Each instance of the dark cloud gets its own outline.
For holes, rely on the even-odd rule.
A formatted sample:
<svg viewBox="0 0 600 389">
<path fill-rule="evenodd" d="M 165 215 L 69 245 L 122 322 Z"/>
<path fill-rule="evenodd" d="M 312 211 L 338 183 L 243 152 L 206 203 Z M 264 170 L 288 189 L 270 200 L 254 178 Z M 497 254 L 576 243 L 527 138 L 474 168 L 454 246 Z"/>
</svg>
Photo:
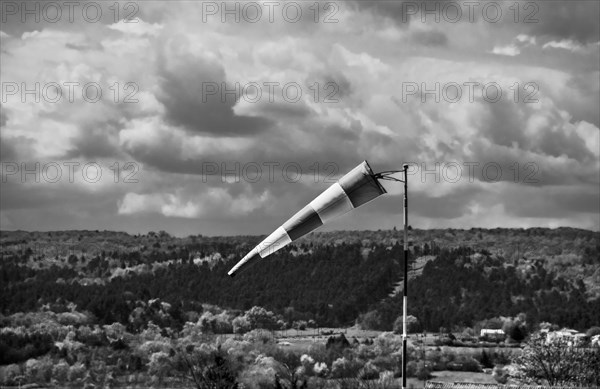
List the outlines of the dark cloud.
<svg viewBox="0 0 600 389">
<path fill-rule="evenodd" d="M 35 150 L 33 149 L 31 139 L 21 136 L 15 136 L 9 137 L 1 134 L 0 139 L 0 159 L 3 161 L 8 161 L 20 163 L 22 158 L 31 158 L 32 155 L 35 155 Z"/>
<path fill-rule="evenodd" d="M 600 214 L 600 197 L 597 190 L 568 187 L 555 187 L 550 191 L 546 191 L 543 196 L 535 195 L 532 190 L 527 192 L 513 190 L 506 193 L 503 201 L 508 214 L 521 217 L 550 218 L 563 218 L 570 217 L 580 214 Z"/>
<path fill-rule="evenodd" d="M 483 103 L 488 109 L 488 113 L 483 121 L 479 124 L 483 137 L 491 141 L 496 145 L 508 148 L 517 147 L 524 151 L 533 152 L 541 156 L 548 156 L 557 157 L 565 156 L 583 164 L 592 163 L 597 159 L 586 146 L 585 141 L 574 131 L 570 128 L 571 124 L 565 120 L 557 109 L 548 110 L 544 118 L 547 122 L 546 127 L 536 129 L 532 132 L 527 130 L 528 122 L 534 114 L 538 114 L 532 104 L 517 103 L 508 99 L 503 99 L 495 103 Z"/>
<path fill-rule="evenodd" d="M 137 2 L 121 2 L 117 3 L 103 2 L 75 2 L 71 3 L 59 2 L 48 2 L 33 0 L 25 1 L 1 1 L 2 15 L 0 29 L 8 34 L 19 37 L 25 32 L 42 31 L 47 29 L 67 31 L 73 31 L 74 27 L 79 29 L 89 27 L 94 28 L 113 24 L 123 19 L 134 20 L 138 18 L 145 20 L 151 19 L 156 20 L 156 12 L 147 12 L 153 8 Z M 159 15 L 161 20 L 165 15 Z"/>
<path fill-rule="evenodd" d="M 436 197 L 432 196 L 431 191 L 423 192 L 414 192 L 411 196 L 411 211 L 419 216 L 431 218 L 452 219 L 461 217 L 468 213 L 468 207 L 473 199 L 476 198 L 481 190 L 468 185 L 461 186 L 456 190 L 451 193 Z M 397 204 L 400 204 L 400 196 L 397 196 Z"/>
<path fill-rule="evenodd" d="M 225 90 L 235 90 L 235 82 L 227 82 L 224 69 L 219 65 L 206 60 L 188 55 L 184 58 L 169 58 L 168 62 L 173 62 L 174 66 L 168 66 L 163 60 L 159 66 L 158 74 L 161 80 L 160 85 L 160 91 L 157 95 L 157 99 L 166 107 L 166 120 L 174 125 L 181 126 L 194 133 L 203 133 L 218 136 L 251 136 L 266 131 L 272 124 L 270 120 L 262 117 L 240 116 L 235 114 L 233 108 L 239 96 L 225 95 L 220 94 Z M 214 88 L 215 94 L 211 94 L 209 88 Z"/>
<path fill-rule="evenodd" d="M 0 105 L 0 127 L 4 127 L 6 124 L 8 120 L 8 114 L 6 109 L 1 103 Z"/>
<path fill-rule="evenodd" d="M 436 195 L 435 191 L 418 189 L 413 190 L 409 189 L 409 204 L 411 214 L 419 217 L 439 219 L 455 219 L 464 216 L 470 212 L 468 208 L 474 202 L 478 202 L 481 197 L 485 196 L 485 191 L 480 187 L 472 184 L 462 185 L 457 184 L 450 193 L 445 193 L 442 195 Z M 403 195 L 394 195 L 388 194 L 380 199 L 373 207 L 374 211 L 382 215 L 387 215 L 402 214 L 402 209 Z M 394 185 L 400 185 L 402 184 L 392 182 L 384 181 L 383 185 L 390 191 Z M 409 177 L 411 185 L 418 180 L 418 176 L 410 176 Z"/>
<path fill-rule="evenodd" d="M 434 30 L 432 31 L 418 31 L 414 32 L 411 36 L 412 40 L 416 43 L 425 46 L 446 46 L 448 42 L 447 36 L 441 31 Z"/>
<path fill-rule="evenodd" d="M 578 0 L 565 2 L 561 1 L 536 1 L 535 3 L 539 8 L 539 12 L 536 12 L 535 18 L 537 22 L 528 24 L 531 28 L 531 34 L 536 35 L 548 36 L 553 39 L 573 39 L 583 43 L 594 43 L 600 41 L 600 25 L 598 22 L 600 15 L 600 2 L 596 1 Z M 531 5 L 527 12 L 535 12 Z M 523 2 L 521 7 L 528 2 Z"/>
<path fill-rule="evenodd" d="M 261 105 L 257 110 L 263 115 L 270 118 L 284 120 L 292 118 L 303 118 L 315 113 L 304 103 L 303 99 L 296 103 L 279 102 L 267 103 Z"/>
<path fill-rule="evenodd" d="M 511 147 L 516 142 L 522 147 L 528 147 L 525 133 L 527 121 L 527 114 L 525 105 L 518 105 L 506 99 L 493 103 L 487 103 L 482 100 L 481 104 L 488 109 L 489 114 L 483 121 L 481 130 L 483 137 L 489 139 L 497 145 Z"/>
<path fill-rule="evenodd" d="M 415 17 L 410 14 L 407 3 L 412 3 L 408 1 L 376 1 L 356 0 L 355 3 L 359 10 L 367 10 L 379 15 L 390 18 L 401 24 L 406 24 L 410 22 L 411 17 Z"/>
<path fill-rule="evenodd" d="M 592 0 L 556 1 L 537 0 L 537 1 L 521 0 L 518 2 L 519 12 L 518 17 L 519 23 L 515 23 L 515 6 L 511 3 L 500 3 L 500 8 L 503 13 L 498 24 L 504 27 L 528 29 L 530 35 L 545 36 L 551 39 L 571 39 L 584 43 L 594 43 L 600 41 L 600 25 L 598 21 L 600 14 L 600 2 Z M 367 10 L 383 17 L 394 20 L 398 25 L 406 25 L 412 22 L 422 22 L 422 18 L 429 24 L 433 23 L 436 17 L 440 18 L 441 23 L 450 23 L 444 20 L 444 4 L 453 2 L 441 0 L 407 1 L 374 1 L 358 0 L 354 3 L 359 10 Z M 422 39 L 423 44 L 438 45 L 446 44 L 444 39 L 441 35 L 435 34 L 428 37 L 424 36 L 415 38 Z M 472 22 L 469 18 L 469 8 L 460 2 L 454 2 L 459 5 L 462 11 L 460 22 Z M 473 5 L 474 12 L 473 17 L 475 22 L 482 22 L 483 4 Z M 454 9 L 447 11 L 449 20 L 456 16 Z M 438 10 L 427 14 L 426 10 Z"/>
<path fill-rule="evenodd" d="M 573 121 L 577 121 L 584 120 L 595 125 L 596 127 L 600 127 L 600 111 L 598 108 L 600 105 L 600 97 L 598 75 L 597 60 L 596 67 L 593 71 L 581 73 L 577 72 L 573 74 L 567 84 L 577 95 L 581 96 L 581 99 L 573 98 L 565 98 L 561 102 L 564 107 L 573 117 Z"/>
<path fill-rule="evenodd" d="M 549 128 L 543 132 L 539 138 L 532 141 L 538 144 L 532 146 L 532 150 L 541 152 L 547 155 L 558 157 L 565 155 L 572 159 L 576 160 L 583 163 L 587 162 L 592 163 L 597 159 L 586 146 L 585 141 L 576 133 L 571 131 L 567 131 L 563 128 Z"/>
<path fill-rule="evenodd" d="M 310 176 L 317 174 L 327 176 L 343 174 L 351 169 L 366 157 L 357 151 L 358 136 L 347 130 L 336 126 L 322 129 L 321 143 L 315 141 L 312 148 L 300 148 L 294 141 L 293 137 L 285 134 L 276 134 L 270 139 L 263 142 L 259 141 L 247 147 L 242 151 L 233 155 L 217 148 L 203 154 L 187 158 L 183 157 L 183 145 L 178 140 L 166 133 L 160 134 L 160 141 L 152 145 L 126 145 L 127 152 L 138 161 L 165 172 L 201 175 L 213 169 L 214 165 L 224 169 L 235 169 L 236 164 L 243 166 L 254 163 L 259 164 L 266 178 L 270 163 L 275 163 L 272 168 L 278 177 L 282 178 L 282 170 L 287 166 L 288 172 L 293 178 L 299 168 L 303 174 Z"/>
<path fill-rule="evenodd" d="M 70 49 L 78 51 L 84 51 L 82 52 L 94 50 L 101 51 L 104 49 L 104 48 L 100 42 L 96 42 L 98 43 L 91 43 L 93 44 L 87 43 L 82 44 L 70 43 L 66 43 L 65 46 L 66 47 Z"/>
<path fill-rule="evenodd" d="M 117 119 L 109 119 L 108 121 L 99 123 L 91 123 L 82 125 L 77 137 L 71 140 L 73 148 L 67 153 L 66 158 L 101 158 L 118 156 L 121 152 L 116 142 L 118 138 L 118 132 L 122 126 Z"/>
<path fill-rule="evenodd" d="M 14 147 L 4 136 L 0 136 L 0 160 L 5 161 L 14 161 L 17 157 L 15 148 Z"/>
<path fill-rule="evenodd" d="M 581 164 L 575 160 L 564 157 L 560 158 L 553 158 L 543 155 L 528 153 L 521 150 L 494 146 L 482 140 L 474 140 L 471 144 L 472 153 L 466 157 L 468 162 L 477 163 L 474 167 L 474 179 L 484 182 L 497 182 L 504 181 L 513 182 L 517 184 L 535 187 L 543 187 L 560 185 L 569 186 L 574 186 L 592 184 L 598 179 L 593 176 L 598 174 L 596 168 L 592 165 Z"/>
<path fill-rule="evenodd" d="M 60 208 L 65 212 L 64 218 L 75 212 L 83 212 L 93 215 L 107 212 L 115 214 L 118 209 L 114 199 L 123 194 L 126 189 L 135 189 L 127 184 L 114 184 L 112 188 L 102 191 L 89 191 L 85 186 L 90 184 L 81 185 L 82 177 L 80 170 L 76 169 L 73 178 L 73 182 L 69 182 L 68 169 L 65 165 L 58 163 L 62 170 L 61 178 L 54 183 L 49 183 L 44 180 L 44 176 L 41 172 L 37 177 L 39 182 L 35 182 L 36 176 L 29 174 L 23 178 L 19 173 L 6 177 L 1 186 L 2 210 L 35 209 L 33 210 Z M 29 161 L 24 163 L 28 169 L 32 169 L 36 161 Z M 38 161 L 42 169 L 45 163 Z M 49 173 L 54 176 L 55 172 Z M 23 186 L 23 182 L 28 183 Z"/>
<path fill-rule="evenodd" d="M 344 98 L 352 95 L 354 91 L 354 87 L 348 77 L 341 72 L 333 72 L 324 74 L 320 78 L 319 76 L 320 81 L 319 85 L 322 90 L 321 93 L 321 101 L 325 101 L 326 99 L 339 101 L 343 101 Z"/>
</svg>

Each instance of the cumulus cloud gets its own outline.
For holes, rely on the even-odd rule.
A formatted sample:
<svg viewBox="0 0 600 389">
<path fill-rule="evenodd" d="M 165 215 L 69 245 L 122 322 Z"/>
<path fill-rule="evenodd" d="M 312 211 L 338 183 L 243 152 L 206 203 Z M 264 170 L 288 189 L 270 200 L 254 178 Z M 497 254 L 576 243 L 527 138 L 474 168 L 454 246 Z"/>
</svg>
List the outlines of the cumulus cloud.
<svg viewBox="0 0 600 389">
<path fill-rule="evenodd" d="M 535 23 L 515 23 L 507 4 L 498 23 L 488 22 L 479 8 L 471 21 L 464 13 L 457 23 L 416 12 L 411 6 L 448 7 L 439 2 L 338 2 L 337 8 L 316 10 L 302 3 L 302 19 L 292 24 L 276 8 L 273 20 L 222 22 L 220 14 L 206 18 L 200 3 L 140 3 L 132 24 L 106 11 L 97 23 L 60 21 L 49 23 L 11 17 L 1 27 L 3 81 L 19 88 L 11 93 L 4 90 L 0 111 L 1 161 L 18 164 L 78 163 L 74 182 L 22 182 L 20 172 L 7 176 L 1 188 L 0 228 L 101 228 L 137 231 L 164 229 L 179 234 L 267 233 L 364 158 L 377 170 L 394 169 L 409 161 L 418 168 L 411 177 L 413 227 L 577 226 L 599 230 L 597 199 L 600 167 L 600 83 L 597 2 L 519 2 L 519 18 L 534 17 Z M 390 195 L 324 228 L 389 228 L 399 223 L 401 186 L 385 183 Z M 80 177 L 83 164 L 98 162 L 104 175 L 94 185 Z M 56 102 L 35 91 L 51 81 L 62 86 L 63 98 Z M 102 99 L 90 103 L 82 93 L 82 86 L 93 83 L 102 90 Z M 73 100 L 69 102 L 67 83 L 77 83 Z M 498 100 L 490 99 L 495 88 L 502 92 Z M 22 86 L 35 92 L 23 94 Z"/>
<path fill-rule="evenodd" d="M 511 56 L 515 56 L 520 54 L 520 49 L 514 45 L 508 45 L 506 46 L 495 47 L 492 51 L 494 54 Z"/>
<path fill-rule="evenodd" d="M 266 118 L 236 115 L 233 109 L 239 97 L 235 84 L 227 81 L 222 66 L 213 61 L 186 54 L 182 57 L 172 57 L 176 53 L 171 53 L 165 63 L 159 64 L 158 76 L 160 80 L 160 90 L 156 98 L 165 106 L 167 120 L 176 125 L 182 126 L 192 132 L 200 132 L 218 135 L 230 135 L 249 136 L 268 129 L 271 122 Z M 229 95 L 226 91 L 233 91 Z"/>
</svg>

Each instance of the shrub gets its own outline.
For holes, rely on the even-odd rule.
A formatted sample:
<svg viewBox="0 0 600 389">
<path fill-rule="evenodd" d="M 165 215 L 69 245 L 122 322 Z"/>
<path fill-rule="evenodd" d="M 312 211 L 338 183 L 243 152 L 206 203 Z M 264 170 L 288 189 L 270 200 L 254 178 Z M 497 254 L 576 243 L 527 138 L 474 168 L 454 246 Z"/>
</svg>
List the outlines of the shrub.
<svg viewBox="0 0 600 389">
<path fill-rule="evenodd" d="M 481 353 L 480 360 L 481 365 L 485 368 L 493 368 L 494 366 L 494 364 L 491 357 L 490 356 L 484 349 Z"/>
<path fill-rule="evenodd" d="M 384 356 L 380 355 L 371 361 L 376 366 L 378 370 L 383 371 L 387 370 L 390 371 L 394 371 L 397 367 L 399 365 L 399 361 L 393 357 L 389 355 Z"/>
<path fill-rule="evenodd" d="M 600 333 L 600 327 L 596 326 L 593 326 L 595 327 L 591 327 L 586 333 L 586 336 L 589 338 L 594 337 L 592 336 L 599 335 Z"/>
<path fill-rule="evenodd" d="M 121 338 L 125 335 L 126 329 L 124 325 L 120 323 L 116 322 L 109 325 L 104 325 L 103 328 L 105 333 L 107 337 L 112 339 L 115 340 Z"/>
<path fill-rule="evenodd" d="M 271 344 L 275 344 L 275 340 L 271 332 L 265 330 L 259 329 L 255 329 L 245 334 L 243 337 L 244 340 L 252 343 Z"/>
<path fill-rule="evenodd" d="M 30 359 L 26 361 L 25 366 L 25 377 L 26 375 L 28 381 L 31 382 L 35 382 L 37 377 L 38 372 L 40 365 L 39 361 L 35 359 Z"/>
<path fill-rule="evenodd" d="M 329 370 L 327 364 L 323 362 L 316 362 L 313 367 L 314 374 L 320 377 L 325 377 L 329 372 Z"/>
<path fill-rule="evenodd" d="M 47 357 L 43 357 L 40 361 L 39 359 L 38 370 L 36 376 L 36 382 L 41 383 L 49 382 L 51 379 L 54 365 L 51 359 Z"/>
<path fill-rule="evenodd" d="M 215 315 L 209 311 L 205 311 L 200 317 L 198 321 L 202 332 L 206 333 L 223 334 L 233 333 L 233 327 L 229 317 L 225 312 Z"/>
<path fill-rule="evenodd" d="M 332 349 L 334 348 L 340 350 L 350 347 L 350 344 L 346 338 L 344 334 L 340 334 L 336 336 L 330 336 L 327 341 L 326 344 L 326 348 L 328 349 Z"/>
<path fill-rule="evenodd" d="M 294 321 L 292 325 L 293 328 L 297 330 L 306 330 L 307 326 L 307 322 L 303 320 L 299 320 L 301 321 Z"/>
<path fill-rule="evenodd" d="M 52 369 L 52 377 L 56 380 L 61 383 L 66 381 L 68 377 L 69 367 L 69 366 L 64 360 L 60 360 L 59 363 L 55 364 Z"/>
<path fill-rule="evenodd" d="M 51 350 L 54 345 L 51 335 L 38 332 L 34 332 L 28 333 L 26 329 L 22 328 L 9 328 L 0 330 L 0 365 L 22 362 L 45 354 Z"/>
<path fill-rule="evenodd" d="M 65 312 L 57 314 L 57 320 L 60 324 L 65 325 L 81 325 L 90 323 L 90 318 L 86 314 L 79 312 Z"/>
<path fill-rule="evenodd" d="M 20 367 L 16 364 L 11 364 L 6 366 L 0 367 L 1 374 L 0 381 L 2 384 L 14 386 L 17 384 L 16 378 L 23 375 Z"/>
<path fill-rule="evenodd" d="M 152 376 L 156 378 L 158 384 L 162 385 L 164 377 L 165 377 L 170 367 L 169 360 L 170 362 L 169 354 L 161 351 L 152 354 L 149 361 L 148 366 L 148 373 Z"/>
<path fill-rule="evenodd" d="M 436 346 L 452 346 L 454 342 L 451 338 L 445 336 L 440 338 L 435 339 L 434 344 Z"/>
<path fill-rule="evenodd" d="M 168 353 L 171 349 L 171 345 L 167 338 L 164 340 L 157 340 L 147 341 L 142 344 L 137 348 L 141 356 L 149 358 L 151 354 L 158 352 L 163 352 Z"/>
<path fill-rule="evenodd" d="M 407 333 L 416 333 L 422 331 L 422 327 L 417 318 L 412 315 L 407 315 Z M 399 334 L 403 333 L 403 316 L 401 315 L 396 318 L 396 319 L 393 325 L 393 331 L 395 334 Z"/>
<path fill-rule="evenodd" d="M 327 349 L 326 346 L 320 343 L 310 345 L 307 354 L 311 356 L 315 361 L 324 362 L 329 366 L 337 359 L 344 355 L 344 350 L 334 347 Z"/>
<path fill-rule="evenodd" d="M 249 321 L 248 321 L 247 317 L 243 316 L 240 316 L 235 318 L 232 322 L 233 332 L 237 334 L 244 334 L 250 331 L 251 330 L 251 326 Z"/>
<path fill-rule="evenodd" d="M 479 362 L 473 358 L 468 358 L 462 362 L 462 371 L 475 372 L 481 372 L 482 368 Z"/>
<path fill-rule="evenodd" d="M 392 371 L 383 371 L 380 375 L 378 382 L 379 387 L 378 385 L 377 387 L 384 388 L 396 388 L 397 386 L 394 377 L 394 372 Z"/>
<path fill-rule="evenodd" d="M 85 367 L 81 362 L 77 362 L 69 368 L 67 379 L 71 382 L 74 382 L 83 378 L 85 375 L 87 369 Z"/>
<path fill-rule="evenodd" d="M 249 389 L 267 389 L 274 388 L 274 382 L 277 378 L 279 376 L 280 370 L 279 364 L 271 357 L 266 357 L 263 355 L 259 355 L 253 364 L 243 371 L 240 377 L 240 381 Z"/>
<path fill-rule="evenodd" d="M 76 333 L 76 340 L 84 344 L 91 346 L 97 347 L 104 346 L 109 344 L 108 340 L 104 332 L 98 328 L 93 329 L 88 326 L 80 326 Z"/>
<path fill-rule="evenodd" d="M 421 361 L 417 363 L 415 375 L 418 380 L 424 381 L 428 380 L 432 377 L 430 368 L 426 366 L 425 362 Z"/>
<path fill-rule="evenodd" d="M 533 383 L 546 382 L 550 385 L 577 386 L 588 386 L 597 384 L 600 380 L 600 354 L 594 348 L 579 348 L 569 347 L 568 339 L 558 337 L 548 338 L 544 333 L 536 333 L 531 336 L 521 354 L 512 361 L 516 368 L 511 370 L 510 374 L 515 376 L 515 378 L 526 383 Z"/>
<path fill-rule="evenodd" d="M 311 376 L 314 374 L 314 367 L 315 361 L 310 355 L 304 354 L 300 357 L 300 360 L 302 375 Z"/>
<path fill-rule="evenodd" d="M 509 376 L 508 373 L 504 367 L 505 366 L 500 365 L 496 365 L 493 369 L 492 373 L 492 377 L 499 383 L 502 384 L 506 384 L 508 380 Z"/>
<path fill-rule="evenodd" d="M 357 320 L 357 324 L 359 325 L 361 329 L 366 330 L 385 330 L 383 323 L 383 320 L 381 315 L 377 310 L 373 310 L 368 312 L 364 314 L 361 314 Z"/>
<path fill-rule="evenodd" d="M 368 361 L 360 370 L 358 374 L 358 378 L 363 380 L 367 380 L 378 379 L 380 374 L 376 366 L 370 361 Z"/>
<path fill-rule="evenodd" d="M 363 367 L 363 364 L 356 360 L 350 360 L 344 357 L 335 360 L 332 364 L 331 370 L 331 374 L 333 378 L 353 378 L 357 376 L 357 372 Z"/>
<path fill-rule="evenodd" d="M 418 366 L 416 361 L 412 360 L 411 360 L 407 362 L 406 370 L 407 374 L 407 377 L 415 377 L 417 372 L 417 368 Z"/>
<path fill-rule="evenodd" d="M 503 328 L 504 331 L 507 336 L 509 341 L 511 340 L 514 342 L 519 343 L 524 340 L 527 335 L 527 329 L 525 325 L 521 321 L 517 320 L 509 320 L 504 323 Z"/>
<path fill-rule="evenodd" d="M 254 306 L 250 310 L 246 311 L 245 316 L 250 324 L 250 328 L 253 329 L 261 328 L 264 329 L 273 330 L 278 329 L 277 319 L 273 312 L 269 311 L 262 307 Z"/>
<path fill-rule="evenodd" d="M 372 360 L 378 356 L 379 355 L 376 349 L 370 345 L 365 344 L 361 344 L 355 352 L 356 356 L 361 359 L 366 361 L 368 360 Z"/>
<path fill-rule="evenodd" d="M 400 337 L 389 332 L 385 332 L 380 334 L 374 341 L 374 349 L 378 356 L 379 355 L 385 356 L 396 352 L 400 352 L 402 348 L 402 341 Z"/>
</svg>

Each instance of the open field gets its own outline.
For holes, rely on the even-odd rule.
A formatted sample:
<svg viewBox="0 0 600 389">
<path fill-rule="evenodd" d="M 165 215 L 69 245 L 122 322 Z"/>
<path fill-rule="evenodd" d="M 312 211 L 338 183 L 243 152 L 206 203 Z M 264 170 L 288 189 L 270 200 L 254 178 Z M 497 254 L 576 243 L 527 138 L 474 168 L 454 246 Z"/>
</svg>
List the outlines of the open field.
<svg viewBox="0 0 600 389">
<path fill-rule="evenodd" d="M 293 329 L 281 331 L 274 331 L 274 336 L 277 338 L 280 345 L 287 346 L 298 349 L 308 349 L 311 344 L 320 343 L 325 343 L 330 336 L 342 334 L 352 343 L 355 339 L 360 342 L 364 342 L 367 339 L 374 339 L 385 331 L 363 330 L 355 326 L 348 328 L 320 328 L 301 330 L 297 330 Z M 441 338 L 437 333 L 428 333 L 426 334 L 408 334 L 408 344 L 416 349 L 431 350 L 439 347 L 444 350 L 464 355 L 469 354 L 473 355 L 479 353 L 483 350 L 490 351 L 500 351 L 512 355 L 516 353 L 520 353 L 520 347 L 501 343 L 491 347 L 489 343 L 478 346 L 475 344 L 471 347 L 436 346 L 435 341 Z"/>
<path fill-rule="evenodd" d="M 448 382 L 450 383 L 455 382 L 461 382 L 484 383 L 497 383 L 494 379 L 491 374 L 483 373 L 470 372 L 452 371 L 437 371 L 432 373 L 433 377 L 429 381 Z"/>
</svg>

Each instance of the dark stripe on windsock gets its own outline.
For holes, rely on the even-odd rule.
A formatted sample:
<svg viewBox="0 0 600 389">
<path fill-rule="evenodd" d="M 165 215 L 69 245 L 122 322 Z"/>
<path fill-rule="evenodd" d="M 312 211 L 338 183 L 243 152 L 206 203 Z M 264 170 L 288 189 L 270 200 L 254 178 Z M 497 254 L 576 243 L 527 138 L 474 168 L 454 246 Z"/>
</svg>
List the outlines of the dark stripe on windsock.
<svg viewBox="0 0 600 389">
<path fill-rule="evenodd" d="M 323 225 L 323 223 L 316 211 L 309 205 L 307 205 L 286 222 L 282 226 L 287 232 L 291 240 L 293 241 L 301 237 L 319 227 Z"/>
<path fill-rule="evenodd" d="M 355 208 L 366 203 L 383 194 L 387 192 L 386 191 L 376 178 L 374 178 L 372 170 L 366 161 L 365 161 L 351 172 L 342 177 L 339 181 L 340 186 L 342 187 Z M 353 174 L 355 170 L 357 170 L 356 174 Z"/>
</svg>

